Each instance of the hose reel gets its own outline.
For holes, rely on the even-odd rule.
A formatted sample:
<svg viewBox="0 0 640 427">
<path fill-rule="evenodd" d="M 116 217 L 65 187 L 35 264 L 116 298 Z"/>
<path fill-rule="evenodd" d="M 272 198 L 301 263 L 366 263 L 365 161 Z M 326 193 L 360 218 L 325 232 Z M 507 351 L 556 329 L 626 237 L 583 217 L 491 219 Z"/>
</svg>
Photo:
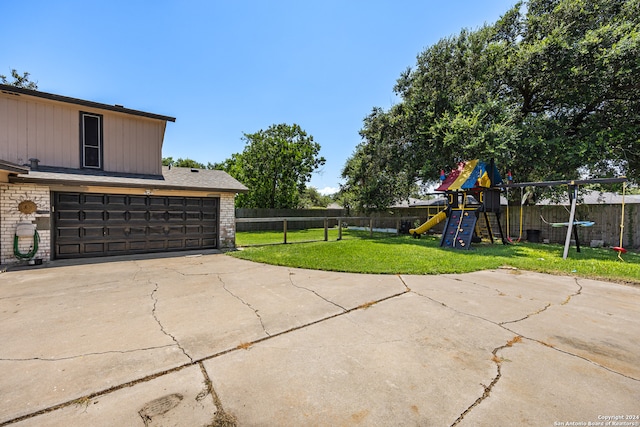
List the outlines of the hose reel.
<svg viewBox="0 0 640 427">
<path fill-rule="evenodd" d="M 23 260 L 30 260 L 37 254 L 40 238 L 35 225 L 31 223 L 19 223 L 16 228 L 14 239 L 14 254 L 18 259 Z M 33 237 L 33 242 L 31 250 L 27 253 L 20 252 L 19 247 L 19 242 L 20 238 L 25 238 L 28 237 Z"/>
</svg>

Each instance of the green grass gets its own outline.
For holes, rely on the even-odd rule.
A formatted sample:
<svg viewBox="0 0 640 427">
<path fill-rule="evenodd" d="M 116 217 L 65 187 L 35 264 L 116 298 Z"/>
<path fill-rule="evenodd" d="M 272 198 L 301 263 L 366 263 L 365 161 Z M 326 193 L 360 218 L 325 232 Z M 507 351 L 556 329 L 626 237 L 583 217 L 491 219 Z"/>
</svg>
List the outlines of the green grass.
<svg viewBox="0 0 640 427">
<path fill-rule="evenodd" d="M 236 245 L 244 247 L 247 246 L 254 246 L 275 244 L 279 244 L 283 243 L 283 231 L 257 231 L 255 232 L 238 232 L 236 235 Z M 287 243 L 318 241 L 324 241 L 324 228 L 317 228 L 315 229 L 293 230 L 287 232 Z M 343 240 L 366 238 L 370 236 L 370 231 L 355 230 L 351 230 L 344 228 L 342 234 Z M 339 236 L 339 230 L 336 228 L 328 228 L 328 240 L 333 241 L 337 240 Z M 390 233 L 385 233 L 373 232 L 373 238 L 388 237 Z"/>
<path fill-rule="evenodd" d="M 407 235 L 382 238 L 368 238 L 368 232 L 351 232 L 343 241 L 335 241 L 337 230 L 334 241 L 252 247 L 229 253 L 235 257 L 268 264 L 323 270 L 362 273 L 393 274 L 429 274 L 462 273 L 507 266 L 525 270 L 561 275 L 572 275 L 596 279 L 602 279 L 640 284 L 640 254 L 628 253 L 623 256 L 626 262 L 619 261 L 616 252 L 609 249 L 595 248 L 582 248 L 582 253 L 577 253 L 575 247 L 571 247 L 567 261 L 562 259 L 563 246 L 523 243 L 516 245 L 508 245 L 483 243 L 474 245 L 472 250 L 456 250 L 439 248 L 439 238 L 425 236 L 421 239 L 413 239 Z M 258 238 L 255 233 L 241 233 L 237 235 L 238 245 L 258 242 L 262 237 Z M 312 231 L 301 234 L 306 237 L 314 235 Z M 277 243 L 282 241 L 282 234 L 278 233 Z M 320 240 L 324 237 L 324 231 L 320 229 Z"/>
</svg>

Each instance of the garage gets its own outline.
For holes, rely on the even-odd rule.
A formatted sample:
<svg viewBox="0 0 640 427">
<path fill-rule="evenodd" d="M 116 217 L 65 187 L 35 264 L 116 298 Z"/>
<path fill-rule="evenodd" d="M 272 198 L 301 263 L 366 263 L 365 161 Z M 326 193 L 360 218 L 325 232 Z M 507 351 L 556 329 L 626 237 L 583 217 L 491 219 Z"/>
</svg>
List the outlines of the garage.
<svg viewBox="0 0 640 427">
<path fill-rule="evenodd" d="M 53 192 L 52 206 L 53 255 L 55 259 L 62 259 L 201 249 L 213 249 L 218 247 L 219 211 L 219 197 L 197 197 L 84 193 L 80 192 Z"/>
</svg>

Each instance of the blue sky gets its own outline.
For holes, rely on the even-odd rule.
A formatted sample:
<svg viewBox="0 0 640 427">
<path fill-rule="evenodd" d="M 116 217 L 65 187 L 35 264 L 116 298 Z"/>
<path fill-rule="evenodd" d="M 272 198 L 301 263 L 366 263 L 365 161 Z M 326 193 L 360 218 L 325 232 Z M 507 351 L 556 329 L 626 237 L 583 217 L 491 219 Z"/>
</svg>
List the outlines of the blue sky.
<svg viewBox="0 0 640 427">
<path fill-rule="evenodd" d="M 3 18 L 0 27 L 0 74 L 9 74 L 12 68 L 29 72 L 42 91 L 176 117 L 176 123 L 168 123 L 162 156 L 190 158 L 204 163 L 221 161 L 244 149 L 243 133 L 252 133 L 276 123 L 298 124 L 320 144 L 327 163 L 309 184 L 320 189 L 337 189 L 342 167 L 358 143 L 362 120 L 374 107 L 390 108 L 397 101 L 392 89 L 401 72 L 415 64 L 417 54 L 440 39 L 457 33 L 463 28 L 475 29 L 486 23 L 493 23 L 517 1 L 513 0 L 341 0 L 252 0 L 202 1 L 180 0 L 129 1 L 0 0 Z"/>
</svg>

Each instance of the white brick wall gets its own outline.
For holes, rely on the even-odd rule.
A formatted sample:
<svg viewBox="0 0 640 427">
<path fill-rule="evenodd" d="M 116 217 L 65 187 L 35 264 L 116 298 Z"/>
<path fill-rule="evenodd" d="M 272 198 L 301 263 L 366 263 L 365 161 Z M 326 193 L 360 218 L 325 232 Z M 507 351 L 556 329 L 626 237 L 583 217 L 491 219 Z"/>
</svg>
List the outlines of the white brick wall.
<svg viewBox="0 0 640 427">
<path fill-rule="evenodd" d="M 219 208 L 220 212 L 220 225 L 219 233 L 220 249 L 235 248 L 235 205 L 234 207 L 235 194 L 231 193 L 223 193 L 220 197 L 220 204 Z"/>
<path fill-rule="evenodd" d="M 35 223 L 37 217 L 50 217 L 50 192 L 48 187 L 26 184 L 0 184 L 0 264 L 6 264 L 15 263 L 19 261 L 14 254 L 14 239 L 17 223 Z M 34 257 L 49 261 L 51 256 L 51 235 L 49 228 L 38 230 L 40 238 L 38 251 Z M 30 200 L 36 203 L 38 211 L 42 211 L 43 213 L 22 214 L 18 209 L 19 202 Z M 21 253 L 28 253 L 33 246 L 33 238 L 21 237 L 18 242 L 18 248 Z"/>
</svg>

